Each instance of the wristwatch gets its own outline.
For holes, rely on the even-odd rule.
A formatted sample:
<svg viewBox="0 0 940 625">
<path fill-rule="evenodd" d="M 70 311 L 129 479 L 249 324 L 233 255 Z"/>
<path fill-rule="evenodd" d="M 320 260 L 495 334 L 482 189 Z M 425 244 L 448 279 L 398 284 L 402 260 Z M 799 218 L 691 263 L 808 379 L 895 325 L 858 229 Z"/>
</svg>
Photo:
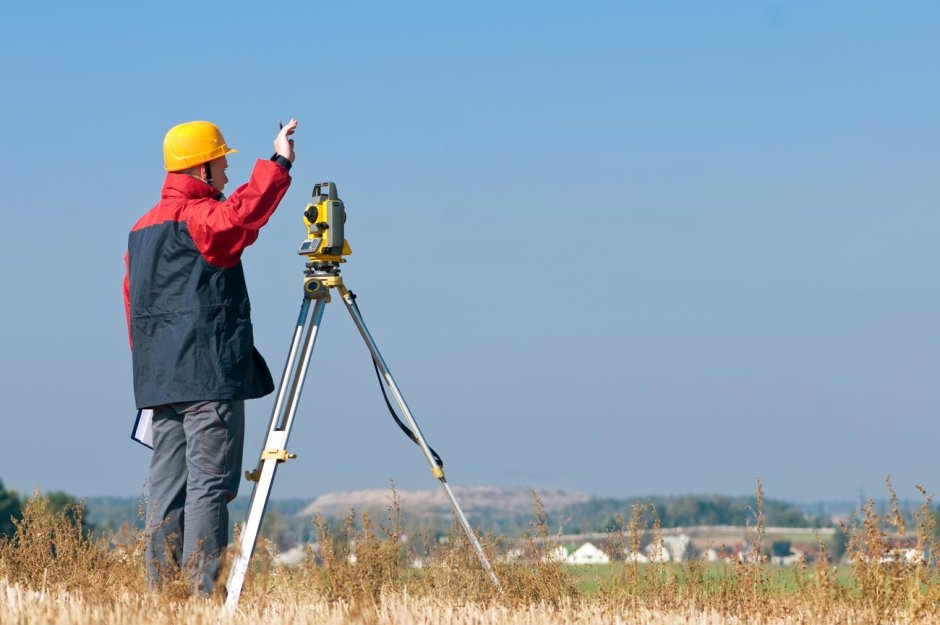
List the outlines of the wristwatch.
<svg viewBox="0 0 940 625">
<path fill-rule="evenodd" d="M 283 167 L 288 171 L 291 169 L 292 165 L 291 161 L 283 156 L 279 154 L 275 153 L 270 160 Z"/>
</svg>

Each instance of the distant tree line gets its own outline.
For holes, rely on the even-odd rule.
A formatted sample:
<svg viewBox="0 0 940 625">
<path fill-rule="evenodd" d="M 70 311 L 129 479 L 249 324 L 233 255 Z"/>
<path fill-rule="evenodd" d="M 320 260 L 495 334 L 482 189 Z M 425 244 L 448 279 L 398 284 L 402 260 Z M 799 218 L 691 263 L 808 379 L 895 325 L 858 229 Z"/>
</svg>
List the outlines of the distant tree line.
<svg viewBox="0 0 940 625">
<path fill-rule="evenodd" d="M 579 533 L 615 531 L 620 517 L 625 527 L 629 524 L 633 504 L 640 504 L 643 510 L 641 524 L 646 528 L 652 527 L 655 515 L 663 528 L 704 525 L 723 525 L 742 526 L 756 523 L 757 510 L 755 496 L 688 495 L 632 498 L 597 498 L 548 512 L 546 518 L 549 533 Z M 262 530 L 263 534 L 283 549 L 317 540 L 316 530 L 309 517 L 296 515 L 311 502 L 307 498 L 270 501 Z M 91 497 L 86 502 L 87 514 L 83 521 L 86 527 L 102 534 L 118 529 L 125 523 L 139 527 L 143 526 L 142 502 L 139 498 L 121 497 Z M 532 510 L 501 510 L 497 508 L 473 512 L 468 515 L 472 525 L 482 531 L 510 538 L 523 536 L 537 520 L 534 505 Z M 790 503 L 766 498 L 762 504 L 765 526 L 780 526 L 813 528 L 833 525 L 833 520 L 822 515 L 815 516 Z M 406 535 L 418 543 L 432 544 L 450 531 L 453 519 L 449 513 L 417 514 L 403 508 L 401 521 Z M 0 538 L 15 533 L 14 521 L 22 516 L 23 498 L 0 481 Z M 72 510 L 79 501 L 64 492 L 45 493 L 54 511 Z M 242 522 L 247 511 L 248 497 L 234 500 L 231 509 L 230 523 Z M 367 510 L 375 523 L 387 523 L 385 509 Z M 342 532 L 344 514 L 330 521 L 335 532 Z M 904 514 L 909 528 L 917 524 L 908 512 Z"/>
<path fill-rule="evenodd" d="M 629 522 L 634 504 L 648 505 L 643 516 L 643 521 L 648 528 L 652 524 L 654 513 L 662 527 L 674 527 L 708 525 L 725 525 L 742 526 L 757 523 L 757 505 L 754 497 L 714 495 L 709 496 L 687 495 L 683 496 L 661 496 L 633 499 L 598 498 L 569 506 L 554 516 L 565 533 L 609 531 L 617 527 L 617 516 L 621 518 L 625 526 Z M 817 527 L 832 525 L 830 520 L 809 515 L 793 504 L 766 498 L 763 503 L 764 524 L 768 526 Z"/>
<path fill-rule="evenodd" d="M 14 519 L 20 519 L 22 512 L 21 502 L 16 492 L 5 488 L 1 479 L 0 482 L 0 537 L 7 536 L 12 536 L 15 530 Z"/>
<path fill-rule="evenodd" d="M 583 504 L 570 511 L 577 523 L 601 530 L 613 528 L 618 514 L 627 522 L 630 518 L 631 508 L 634 503 L 652 504 L 646 513 L 648 519 L 655 513 L 663 527 L 684 527 L 696 525 L 754 525 L 757 521 L 757 502 L 755 497 L 733 497 L 725 495 L 680 495 L 682 496 L 640 498 L 626 501 L 614 499 L 594 499 Z M 773 499 L 764 499 L 763 506 L 764 524 L 791 527 L 820 527 L 832 524 L 829 520 L 811 516 L 793 504 Z"/>
<path fill-rule="evenodd" d="M 610 531 L 615 528 L 617 515 L 621 516 L 625 524 L 629 522 L 632 504 L 651 502 L 663 527 L 702 525 L 742 525 L 755 522 L 756 503 L 753 497 L 707 496 L 661 496 L 632 499 L 598 498 L 549 512 L 547 518 L 550 532 L 580 533 Z M 309 499 L 271 500 L 262 530 L 265 536 L 284 548 L 316 539 L 315 530 L 309 517 L 298 517 L 297 513 L 309 504 Z M 97 531 L 117 530 L 124 522 L 141 527 L 143 521 L 140 511 L 141 501 L 136 498 L 92 497 L 87 502 L 89 519 Z M 476 528 L 514 538 L 525 534 L 535 520 L 535 509 L 529 511 L 492 509 L 470 512 L 469 519 Z M 831 520 L 809 515 L 792 504 L 767 498 L 764 502 L 765 524 L 795 527 L 815 527 L 831 525 Z M 424 536 L 432 540 L 448 533 L 452 521 L 451 514 L 418 515 L 402 509 L 402 521 L 406 534 L 413 537 Z M 230 523 L 242 522 L 247 511 L 248 498 L 238 498 L 231 504 Z M 381 509 L 367 510 L 374 521 L 385 522 L 386 511 Z M 653 522 L 652 511 L 648 508 L 642 521 L 648 528 Z M 334 525 L 341 528 L 341 517 L 334 520 Z"/>
<path fill-rule="evenodd" d="M 12 537 L 16 530 L 15 521 L 22 518 L 23 501 L 17 492 L 11 489 L 7 489 L 0 479 L 0 538 L 7 537 Z M 74 516 L 80 503 L 75 497 L 61 491 L 54 491 L 44 494 L 50 504 L 51 510 L 55 513 L 62 513 Z M 87 522 L 83 517 L 82 522 L 83 527 L 89 529 Z"/>
</svg>

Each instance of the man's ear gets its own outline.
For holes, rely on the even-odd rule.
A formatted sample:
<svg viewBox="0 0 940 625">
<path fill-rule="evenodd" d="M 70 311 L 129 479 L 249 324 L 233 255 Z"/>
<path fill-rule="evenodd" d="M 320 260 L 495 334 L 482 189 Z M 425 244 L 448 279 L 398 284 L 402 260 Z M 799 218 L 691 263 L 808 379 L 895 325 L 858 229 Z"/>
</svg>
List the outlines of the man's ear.
<svg viewBox="0 0 940 625">
<path fill-rule="evenodd" d="M 176 172 L 182 174 L 189 175 L 198 179 L 205 182 L 204 173 L 204 169 L 202 165 L 199 165 L 183 170 Z"/>
</svg>

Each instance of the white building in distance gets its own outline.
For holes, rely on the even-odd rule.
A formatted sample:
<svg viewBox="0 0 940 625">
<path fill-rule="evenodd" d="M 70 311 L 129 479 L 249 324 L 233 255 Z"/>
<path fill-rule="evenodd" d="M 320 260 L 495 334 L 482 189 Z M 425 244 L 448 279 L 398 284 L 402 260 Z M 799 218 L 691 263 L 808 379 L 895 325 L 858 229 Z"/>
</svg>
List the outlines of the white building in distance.
<svg viewBox="0 0 940 625">
<path fill-rule="evenodd" d="M 609 563 L 609 557 L 600 549 L 590 542 L 586 542 L 568 556 L 565 560 L 567 564 L 578 565 L 584 565 L 605 564 Z"/>
</svg>

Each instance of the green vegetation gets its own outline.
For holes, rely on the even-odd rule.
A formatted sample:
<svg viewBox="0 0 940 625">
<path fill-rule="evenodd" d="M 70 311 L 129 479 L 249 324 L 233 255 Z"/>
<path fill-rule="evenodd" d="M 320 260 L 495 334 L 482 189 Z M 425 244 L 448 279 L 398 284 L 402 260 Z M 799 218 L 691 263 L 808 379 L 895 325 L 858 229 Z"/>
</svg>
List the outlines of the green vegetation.
<svg viewBox="0 0 940 625">
<path fill-rule="evenodd" d="M 1 479 L 0 481 L 0 537 L 5 536 L 11 536 L 15 529 L 14 520 L 19 519 L 22 513 L 20 500 L 16 492 L 5 488 Z"/>
<path fill-rule="evenodd" d="M 635 503 L 650 503 L 654 506 L 662 527 L 681 527 L 707 525 L 724 525 L 743 526 L 753 521 L 757 503 L 755 497 L 734 497 L 718 495 L 705 496 L 688 495 L 667 497 L 659 496 L 630 499 L 596 499 L 569 507 L 560 513 L 559 517 L 566 520 L 564 530 L 572 533 L 596 531 L 609 531 L 616 526 L 616 518 L 629 516 L 631 508 Z M 822 527 L 830 524 L 828 520 L 808 515 L 793 504 L 767 498 L 764 502 L 765 523 L 770 526 L 801 527 Z"/>
<path fill-rule="evenodd" d="M 23 511 L 22 503 L 18 494 L 14 491 L 5 488 L 1 479 L 0 481 L 0 537 L 12 537 L 15 532 L 17 523 L 22 519 Z M 91 529 L 83 515 L 84 508 L 77 499 L 73 496 L 61 491 L 53 491 L 46 494 L 44 498 L 47 503 L 52 514 L 61 515 L 66 515 L 74 522 L 78 522 L 85 531 Z M 39 496 L 37 491 L 33 496 Z"/>
<path fill-rule="evenodd" d="M 662 527 L 705 525 L 744 525 L 752 518 L 756 500 L 752 497 L 702 496 L 688 496 L 620 499 L 604 498 L 568 506 L 551 514 L 551 526 L 564 533 L 607 532 L 614 528 L 617 515 L 629 516 L 633 504 L 651 502 L 655 508 Z M 317 540 L 310 518 L 296 515 L 310 504 L 310 499 L 274 499 L 269 502 L 263 533 L 282 550 Z M 90 524 L 99 531 L 117 530 L 124 524 L 142 527 L 141 500 L 137 498 L 96 497 L 86 500 Z M 504 536 L 519 537 L 525 533 L 531 522 L 531 514 L 490 509 L 482 512 L 471 511 L 468 515 L 473 526 Z M 808 527 L 807 535 L 790 539 L 796 542 L 814 540 L 811 529 L 831 524 L 827 520 L 809 516 L 792 504 L 768 499 L 764 505 L 767 526 Z M 419 515 L 404 509 L 402 513 L 402 525 L 407 536 L 427 536 L 433 541 L 447 534 L 450 526 L 449 516 Z M 247 511 L 248 497 L 240 497 L 230 505 L 230 518 L 233 525 L 243 519 Z M 359 510 L 378 518 L 384 514 L 384 509 Z M 343 517 L 327 517 L 334 521 Z"/>
</svg>

